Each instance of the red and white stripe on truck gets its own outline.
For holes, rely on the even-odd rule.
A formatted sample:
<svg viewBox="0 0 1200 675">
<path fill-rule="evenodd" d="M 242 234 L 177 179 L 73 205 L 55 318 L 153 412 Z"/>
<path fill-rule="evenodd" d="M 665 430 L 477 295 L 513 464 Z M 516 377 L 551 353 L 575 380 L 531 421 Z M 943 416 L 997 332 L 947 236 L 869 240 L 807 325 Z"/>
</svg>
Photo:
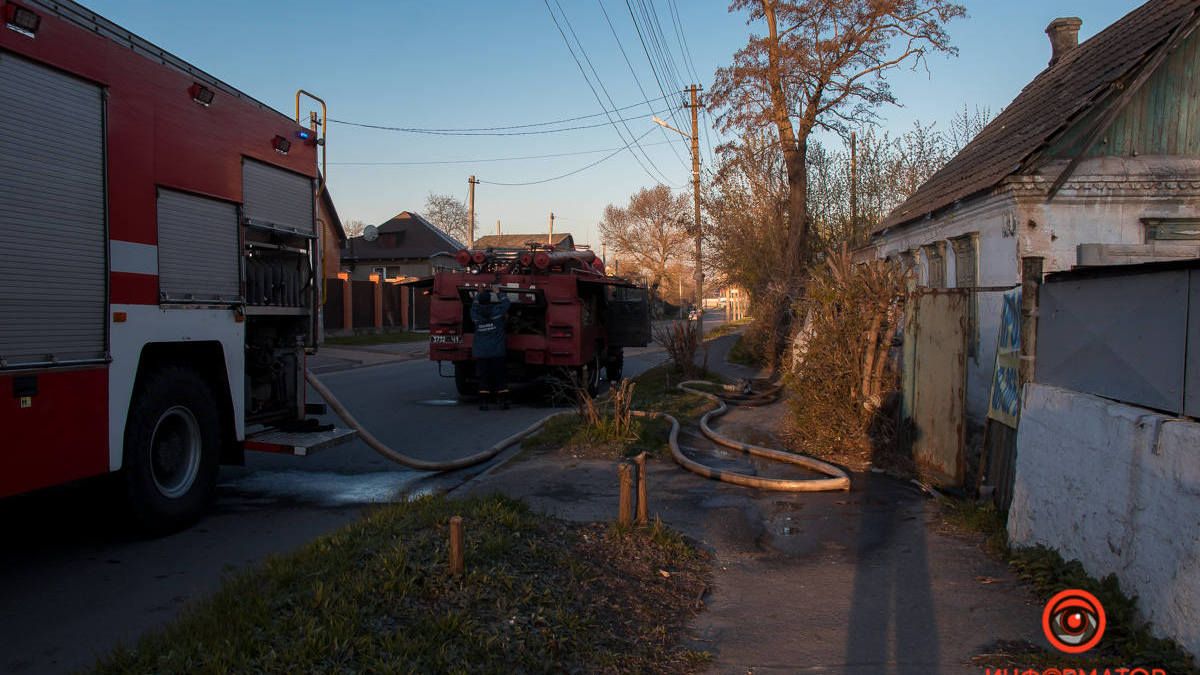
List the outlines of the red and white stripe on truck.
<svg viewBox="0 0 1200 675">
<path fill-rule="evenodd" d="M 123 469 L 128 418 L 150 370 L 171 367 L 192 373 L 184 381 L 202 381 L 213 405 L 197 417 L 220 421 L 222 452 L 239 451 L 246 432 L 248 318 L 276 331 L 273 322 L 312 325 L 318 301 L 310 263 L 318 256 L 313 195 L 317 151 L 310 132 L 290 119 L 71 1 L 0 2 L 0 128 L 0 338 L 0 497 Z M 260 353 L 287 359 L 291 389 L 303 414 L 302 356 L 292 357 L 298 339 L 282 332 L 259 340 Z M 190 416 L 175 415 L 186 433 Z M 257 402 L 258 415 L 269 418 L 265 403 Z"/>
</svg>

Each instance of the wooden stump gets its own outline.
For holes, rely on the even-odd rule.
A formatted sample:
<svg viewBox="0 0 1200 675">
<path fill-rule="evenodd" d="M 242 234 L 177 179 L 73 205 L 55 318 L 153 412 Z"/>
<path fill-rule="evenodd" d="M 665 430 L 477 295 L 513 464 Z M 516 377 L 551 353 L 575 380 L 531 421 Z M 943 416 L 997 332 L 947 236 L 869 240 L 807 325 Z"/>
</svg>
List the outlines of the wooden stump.
<svg viewBox="0 0 1200 675">
<path fill-rule="evenodd" d="M 459 516 L 452 516 L 449 522 L 450 527 L 449 544 L 449 570 L 451 575 L 458 576 L 462 575 L 464 571 L 464 560 L 462 518 Z"/>
</svg>

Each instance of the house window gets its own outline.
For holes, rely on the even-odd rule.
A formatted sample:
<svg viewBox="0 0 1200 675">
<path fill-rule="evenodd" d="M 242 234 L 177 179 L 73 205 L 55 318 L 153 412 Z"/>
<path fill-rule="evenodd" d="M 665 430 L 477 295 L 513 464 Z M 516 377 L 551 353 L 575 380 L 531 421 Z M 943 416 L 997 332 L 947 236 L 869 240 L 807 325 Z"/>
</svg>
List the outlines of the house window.
<svg viewBox="0 0 1200 675">
<path fill-rule="evenodd" d="M 950 240 L 954 254 L 955 264 L 955 280 L 957 288 L 972 288 L 978 285 L 978 233 L 973 233 Z M 975 357 L 978 351 L 977 292 L 968 291 L 967 321 L 968 356 Z"/>
<path fill-rule="evenodd" d="M 932 288 L 943 288 L 946 286 L 945 277 L 945 245 L 943 241 L 921 247 L 925 255 L 927 270 L 925 286 Z"/>
<path fill-rule="evenodd" d="M 1193 241 L 1200 240 L 1200 218 L 1143 218 L 1142 222 L 1144 226 L 1146 243 L 1157 241 Z"/>
</svg>

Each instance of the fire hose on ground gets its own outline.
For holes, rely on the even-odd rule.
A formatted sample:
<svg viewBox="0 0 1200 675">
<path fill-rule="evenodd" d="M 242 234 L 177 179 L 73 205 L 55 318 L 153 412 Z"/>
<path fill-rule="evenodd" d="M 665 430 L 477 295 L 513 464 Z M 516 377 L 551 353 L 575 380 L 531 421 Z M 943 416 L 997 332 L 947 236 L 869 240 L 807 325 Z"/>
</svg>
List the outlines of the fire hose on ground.
<svg viewBox="0 0 1200 675">
<path fill-rule="evenodd" d="M 686 469 L 702 476 L 746 487 L 777 491 L 804 492 L 850 490 L 850 479 L 841 468 L 814 458 L 746 443 L 723 436 L 711 428 L 710 421 L 729 411 L 726 399 L 742 405 L 754 406 L 773 402 L 777 397 L 778 389 L 756 394 L 728 394 L 724 397 L 695 388 L 695 386 L 712 384 L 704 381 L 683 381 L 678 386 L 681 390 L 708 398 L 716 403 L 717 407 L 705 413 L 698 422 L 702 433 L 714 443 L 758 457 L 800 466 L 824 474 L 830 478 L 784 479 L 764 478 L 711 467 L 685 456 L 679 445 L 680 424 L 676 418 L 666 413 L 647 411 L 631 411 L 638 417 L 667 419 L 671 425 L 668 441 L 674 460 Z M 552 413 L 524 429 L 473 455 L 450 461 L 432 461 L 411 457 L 389 447 L 364 428 L 326 386 L 310 371 L 305 369 L 306 380 L 345 423 L 358 432 L 360 438 L 371 448 L 388 459 L 404 466 L 418 470 L 435 472 L 462 469 L 490 460 L 507 448 L 534 434 L 554 418 L 572 414 L 569 410 Z"/>
</svg>

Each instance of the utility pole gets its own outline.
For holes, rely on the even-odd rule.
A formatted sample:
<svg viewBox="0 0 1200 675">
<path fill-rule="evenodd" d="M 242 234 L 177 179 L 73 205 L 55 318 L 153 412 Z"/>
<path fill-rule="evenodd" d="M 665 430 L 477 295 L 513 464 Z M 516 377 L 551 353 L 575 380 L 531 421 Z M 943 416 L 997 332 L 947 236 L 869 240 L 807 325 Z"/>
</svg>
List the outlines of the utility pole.
<svg viewBox="0 0 1200 675">
<path fill-rule="evenodd" d="M 852 238 L 857 238 L 858 234 L 858 213 L 857 194 L 858 190 L 857 169 L 857 136 L 856 132 L 852 132 L 851 136 L 850 151 L 850 191 L 849 195 L 850 207 L 850 220 L 851 230 L 850 234 Z"/>
<path fill-rule="evenodd" d="M 468 203 L 467 207 L 468 213 L 468 248 L 473 247 L 475 239 L 475 208 L 474 204 L 475 198 L 475 185 L 479 184 L 474 175 L 469 177 Z"/>
<path fill-rule="evenodd" d="M 550 212 L 549 217 L 549 231 L 547 243 L 553 247 L 554 221 L 555 217 L 553 212 Z"/>
<path fill-rule="evenodd" d="M 693 84 L 689 87 L 690 95 L 690 104 L 692 127 L 691 139 L 692 161 L 693 168 L 692 173 L 694 196 L 695 259 L 695 287 L 694 292 L 695 306 L 699 311 L 697 328 L 703 337 L 703 283 L 704 279 L 703 266 L 700 188 L 699 128 L 698 123 L 699 104 L 698 97 L 699 87 Z"/>
</svg>

